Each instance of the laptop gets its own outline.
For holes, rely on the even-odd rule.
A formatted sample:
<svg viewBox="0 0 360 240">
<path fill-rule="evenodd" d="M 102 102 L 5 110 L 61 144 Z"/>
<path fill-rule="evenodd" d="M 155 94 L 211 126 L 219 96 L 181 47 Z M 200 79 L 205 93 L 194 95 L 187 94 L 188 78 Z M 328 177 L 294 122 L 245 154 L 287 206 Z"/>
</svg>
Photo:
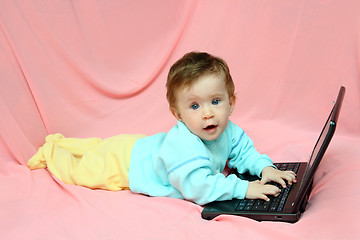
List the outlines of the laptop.
<svg viewBox="0 0 360 240">
<path fill-rule="evenodd" d="M 273 164 L 280 170 L 291 170 L 297 173 L 297 183 L 288 186 L 284 190 L 280 185 L 276 185 L 281 189 L 281 193 L 278 197 L 269 196 L 270 201 L 266 201 L 258 199 L 235 199 L 227 201 L 216 201 L 205 205 L 201 214 L 203 219 L 210 220 L 221 214 L 228 214 L 246 217 L 260 221 L 280 221 L 293 223 L 298 221 L 301 215 L 305 210 L 312 187 L 314 175 L 327 148 L 334 134 L 342 104 L 346 88 L 342 86 L 339 91 L 337 99 L 316 143 L 308 162 L 299 162 L 277 163 Z M 232 170 L 229 174 L 236 174 L 239 178 L 251 181 L 257 180 L 257 176 L 252 176 L 248 174 L 238 174 L 236 170 Z"/>
</svg>

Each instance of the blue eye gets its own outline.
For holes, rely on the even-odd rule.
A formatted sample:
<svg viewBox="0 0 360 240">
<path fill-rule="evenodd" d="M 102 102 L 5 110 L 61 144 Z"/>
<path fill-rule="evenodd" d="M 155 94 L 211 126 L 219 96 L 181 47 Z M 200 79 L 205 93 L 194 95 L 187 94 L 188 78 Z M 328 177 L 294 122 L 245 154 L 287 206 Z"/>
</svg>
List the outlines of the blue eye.
<svg viewBox="0 0 360 240">
<path fill-rule="evenodd" d="M 199 105 L 197 104 L 192 104 L 191 107 L 193 110 L 197 110 L 199 107 Z"/>
<path fill-rule="evenodd" d="M 212 102 L 213 105 L 218 105 L 220 103 L 220 99 L 214 99 Z"/>
</svg>

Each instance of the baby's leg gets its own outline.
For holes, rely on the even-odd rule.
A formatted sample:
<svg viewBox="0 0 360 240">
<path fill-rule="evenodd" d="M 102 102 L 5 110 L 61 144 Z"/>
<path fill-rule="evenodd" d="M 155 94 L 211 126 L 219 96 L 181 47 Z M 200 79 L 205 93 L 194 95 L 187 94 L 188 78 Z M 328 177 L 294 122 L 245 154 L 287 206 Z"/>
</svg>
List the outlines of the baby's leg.
<svg viewBox="0 0 360 240">
<path fill-rule="evenodd" d="M 100 188 L 101 189 L 114 190 L 129 189 L 129 183 L 128 176 L 131 153 L 131 151 L 137 139 L 144 137 L 143 135 L 127 135 L 120 135 L 106 139 L 84 154 L 76 169 L 75 168 L 72 174 L 73 178 L 77 185 L 85 186 L 94 189 Z"/>
<path fill-rule="evenodd" d="M 136 140 L 145 136 L 141 135 L 120 135 L 103 140 L 97 139 L 80 139 L 57 137 L 47 137 L 46 142 L 34 157 L 29 160 L 28 165 L 31 169 L 42 168 L 48 167 L 49 171 L 63 182 L 87 187 L 93 189 L 102 188 L 100 189 L 115 190 L 128 189 L 128 173 L 131 150 Z"/>
<path fill-rule="evenodd" d="M 43 146 L 39 148 L 38 152 L 29 160 L 27 164 L 29 168 L 33 170 L 36 169 L 46 168 L 47 166 L 46 160 L 44 154 L 46 152 L 48 157 L 51 156 L 51 152 L 55 149 L 60 148 L 64 149 L 68 153 L 63 153 L 66 155 L 70 154 L 72 156 L 76 158 L 81 158 L 84 153 L 102 141 L 100 138 L 83 138 L 85 139 L 77 138 L 65 138 L 62 134 L 56 133 L 58 134 L 51 134 L 46 137 L 46 142 Z M 61 156 L 67 158 L 71 156 Z M 58 156 L 58 154 L 55 155 Z"/>
<path fill-rule="evenodd" d="M 91 149 L 97 145 L 103 140 L 99 138 L 66 138 L 61 134 L 53 134 L 55 135 L 50 135 L 46 137 L 46 142 L 54 143 L 55 144 L 61 148 L 66 150 L 70 152 L 71 154 L 77 158 L 81 158 L 85 152 L 89 151 Z"/>
</svg>

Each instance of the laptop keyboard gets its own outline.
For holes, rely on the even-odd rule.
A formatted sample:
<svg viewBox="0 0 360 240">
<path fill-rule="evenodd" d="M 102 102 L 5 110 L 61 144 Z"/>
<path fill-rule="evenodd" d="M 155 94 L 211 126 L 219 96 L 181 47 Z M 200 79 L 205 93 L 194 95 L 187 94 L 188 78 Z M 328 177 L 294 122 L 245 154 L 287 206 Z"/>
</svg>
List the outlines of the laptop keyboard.
<svg viewBox="0 0 360 240">
<path fill-rule="evenodd" d="M 260 211 L 279 212 L 283 211 L 285 204 L 292 186 L 288 184 L 286 188 L 283 188 L 280 184 L 276 183 L 272 182 L 274 183 L 269 183 L 278 187 L 282 191 L 281 192 L 277 197 L 271 196 L 269 196 L 270 200 L 271 201 L 267 201 L 259 199 L 243 199 L 241 200 L 236 208 L 236 211 Z M 294 172 L 297 173 L 299 169 L 300 163 L 281 163 L 283 164 L 274 163 L 275 166 L 280 170 L 285 171 L 289 170 Z"/>
</svg>

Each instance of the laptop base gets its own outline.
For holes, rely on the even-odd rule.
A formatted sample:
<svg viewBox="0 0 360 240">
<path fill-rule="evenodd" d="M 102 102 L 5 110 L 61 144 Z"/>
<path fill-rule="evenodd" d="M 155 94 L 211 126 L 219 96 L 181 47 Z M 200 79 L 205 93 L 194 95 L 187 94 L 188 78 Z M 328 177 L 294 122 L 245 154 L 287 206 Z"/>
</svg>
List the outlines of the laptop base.
<svg viewBox="0 0 360 240">
<path fill-rule="evenodd" d="M 240 216 L 250 218 L 257 221 L 277 221 L 293 223 L 297 222 L 300 218 L 301 214 L 301 212 L 299 211 L 295 213 L 289 213 L 287 214 L 283 213 L 279 214 L 273 213 L 265 213 L 261 212 L 258 216 L 257 214 L 252 212 L 252 213 L 248 215 L 244 212 L 237 214 L 233 211 L 227 211 L 219 209 L 215 210 L 214 208 L 211 212 L 205 212 L 207 211 L 202 212 L 202 218 L 207 220 L 211 220 L 216 217 L 220 215 L 229 215 Z"/>
</svg>

